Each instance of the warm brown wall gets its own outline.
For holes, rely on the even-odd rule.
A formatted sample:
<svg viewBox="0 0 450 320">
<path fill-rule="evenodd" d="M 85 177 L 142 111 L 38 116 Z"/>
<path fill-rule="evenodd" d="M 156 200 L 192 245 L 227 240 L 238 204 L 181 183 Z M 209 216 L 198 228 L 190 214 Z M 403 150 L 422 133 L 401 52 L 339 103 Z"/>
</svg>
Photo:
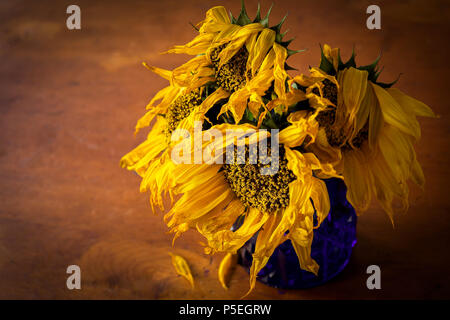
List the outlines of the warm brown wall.
<svg viewBox="0 0 450 320">
<path fill-rule="evenodd" d="M 153 216 L 147 204 L 146 195 L 138 193 L 139 178 L 118 167 L 119 158 L 144 138 L 144 133 L 133 139 L 133 127 L 149 99 L 165 82 L 143 68 L 141 61 L 170 69 L 186 60 L 186 56 L 158 55 L 171 45 L 185 43 L 195 35 L 188 23 L 201 20 L 206 10 L 213 5 L 226 5 L 236 14 L 239 10 L 239 1 L 166 0 L 162 1 L 75 1 L 82 8 L 82 31 L 68 31 L 65 27 L 65 9 L 72 1 L 1 1 L 0 6 L 0 111 L 0 298 L 238 298 L 247 291 L 247 276 L 241 268 L 236 271 L 229 291 L 223 291 L 216 279 L 218 256 L 211 260 L 202 254 L 198 235 L 190 233 L 177 243 L 175 251 L 189 258 L 198 287 L 192 292 L 184 280 L 175 276 L 170 264 L 170 237 L 160 215 Z M 285 25 L 296 38 L 292 48 L 308 48 L 307 52 L 294 56 L 290 62 L 302 71 L 319 61 L 319 42 L 339 46 L 344 57 L 349 55 L 354 44 L 361 64 L 370 63 L 382 49 L 384 70 L 380 80 L 390 81 L 403 72 L 398 87 L 430 105 L 442 117 L 437 120 L 421 119 L 423 137 L 416 150 L 428 181 L 425 192 L 412 188 L 411 207 L 407 215 L 398 217 L 396 230 L 392 230 L 388 219 L 375 205 L 358 220 L 359 241 L 349 266 L 336 280 L 325 286 L 309 290 L 285 293 L 259 285 L 249 298 L 450 298 L 449 259 L 449 163 L 448 139 L 449 135 L 449 8 L 448 1 L 373 1 L 382 8 L 382 31 L 365 29 L 365 10 L 372 1 L 294 1 L 276 0 L 272 21 L 277 22 L 287 11 L 289 15 Z M 65 289 L 65 268 L 71 264 L 81 264 L 83 277 L 82 290 L 75 292 Z M 365 267 L 376 263 L 382 267 L 382 290 L 375 292 L 365 289 Z M 256 1 L 247 0 L 249 12 L 256 12 Z M 263 13 L 272 2 L 263 0 Z"/>
</svg>

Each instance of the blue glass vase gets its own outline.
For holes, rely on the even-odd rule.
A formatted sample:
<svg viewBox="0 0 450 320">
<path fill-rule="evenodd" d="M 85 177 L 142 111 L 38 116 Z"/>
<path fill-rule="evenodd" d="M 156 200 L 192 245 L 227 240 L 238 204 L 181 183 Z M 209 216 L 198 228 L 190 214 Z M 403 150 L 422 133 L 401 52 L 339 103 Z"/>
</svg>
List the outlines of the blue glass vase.
<svg viewBox="0 0 450 320">
<path fill-rule="evenodd" d="M 290 240 L 285 241 L 276 249 L 266 265 L 258 274 L 257 280 L 272 287 L 284 289 L 302 289 L 317 286 L 325 283 L 341 272 L 347 264 L 351 255 L 352 249 L 356 243 L 356 212 L 346 198 L 346 186 L 342 180 L 333 178 L 325 180 L 329 193 L 331 209 L 327 217 L 318 228 L 314 230 L 314 235 L 312 245 L 311 256 L 319 264 L 319 271 L 317 276 L 300 268 L 297 256 Z M 257 235 L 254 235 L 238 252 L 238 262 L 249 272 L 252 262 L 252 255 L 254 251 Z"/>
</svg>

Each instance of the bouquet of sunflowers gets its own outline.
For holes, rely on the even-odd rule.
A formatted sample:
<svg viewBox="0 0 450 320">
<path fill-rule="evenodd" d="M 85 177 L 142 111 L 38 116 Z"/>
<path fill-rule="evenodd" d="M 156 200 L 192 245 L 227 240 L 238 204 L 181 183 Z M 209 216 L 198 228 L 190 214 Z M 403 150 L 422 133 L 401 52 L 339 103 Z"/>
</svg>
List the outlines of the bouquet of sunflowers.
<svg viewBox="0 0 450 320">
<path fill-rule="evenodd" d="M 329 194 L 323 179 L 334 178 L 343 179 L 347 188 L 347 199 L 358 213 L 366 211 L 374 196 L 392 220 L 394 199 L 400 199 L 400 211 L 408 208 L 408 179 L 423 187 L 424 176 L 412 145 L 421 136 L 417 116 L 435 117 L 429 107 L 387 84 L 379 82 L 378 59 L 368 66 L 356 66 L 354 52 L 346 63 L 341 60 L 339 49 L 322 46 L 319 66 L 310 68 L 309 73 L 292 76 L 286 71 L 292 70 L 285 61 L 297 51 L 290 50 L 281 29 L 284 20 L 269 28 L 269 13 L 262 19 L 259 6 L 255 19 L 250 20 L 243 5 L 238 17 L 229 16 L 225 8 L 218 6 L 207 11 L 205 19 L 195 27 L 199 34 L 189 43 L 171 48 L 168 52 L 192 55 L 192 59 L 171 71 L 143 64 L 149 69 L 168 81 L 169 85 L 157 93 L 147 106 L 147 112 L 137 123 L 135 131 L 153 125 L 146 140 L 121 159 L 121 166 L 135 172 L 142 177 L 140 192 L 149 192 L 152 209 L 155 205 L 164 210 L 163 197 L 168 193 L 173 205 L 163 217 L 175 239 L 188 229 L 195 229 L 205 237 L 204 249 L 207 254 L 227 252 L 219 273 L 222 283 L 226 266 L 230 265 L 231 257 L 251 238 L 257 234 L 250 275 L 250 291 L 254 288 L 257 275 L 280 244 L 289 239 L 297 255 L 301 269 L 317 274 L 320 266 L 311 257 L 311 245 L 315 231 L 330 212 Z M 181 257 L 173 255 L 173 262 L 180 273 L 194 283 L 187 264 Z M 262 145 L 257 158 L 254 145 Z M 239 228 L 233 228 L 238 220 Z"/>
</svg>

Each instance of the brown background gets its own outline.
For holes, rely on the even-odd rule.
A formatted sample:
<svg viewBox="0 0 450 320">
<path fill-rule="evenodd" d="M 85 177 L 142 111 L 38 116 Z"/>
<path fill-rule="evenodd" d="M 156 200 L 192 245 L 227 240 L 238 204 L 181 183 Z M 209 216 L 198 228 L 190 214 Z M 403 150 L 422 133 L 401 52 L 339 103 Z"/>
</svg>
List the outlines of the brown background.
<svg viewBox="0 0 450 320">
<path fill-rule="evenodd" d="M 152 215 L 146 196 L 138 192 L 138 176 L 119 168 L 118 162 L 121 156 L 142 141 L 144 133 L 133 139 L 134 125 L 150 98 L 167 83 L 140 66 L 142 61 L 165 68 L 174 68 L 189 57 L 158 54 L 172 45 L 185 43 L 195 35 L 188 23 L 201 21 L 207 9 L 214 5 L 225 5 L 237 15 L 240 1 L 165 0 L 161 1 L 0 1 L 0 109 L 0 298 L 40 299 L 119 298 L 133 299 L 238 298 L 248 290 L 248 275 L 238 267 L 227 292 L 221 288 L 216 277 L 220 256 L 210 257 L 203 255 L 197 234 L 191 231 L 178 241 L 173 251 L 187 257 L 196 280 L 196 289 L 191 290 L 185 280 L 175 275 L 169 256 L 171 237 L 162 221 L 162 215 Z M 396 217 L 396 230 L 376 204 L 358 220 L 358 242 L 349 265 L 341 275 L 325 286 L 303 291 L 281 291 L 259 284 L 249 298 L 300 299 L 425 299 L 450 298 L 449 251 L 449 161 L 448 142 L 449 10 L 448 1 L 298 1 L 276 0 L 271 22 L 275 24 L 286 12 L 290 13 L 285 25 L 296 39 L 291 46 L 295 49 L 308 48 L 307 52 L 293 56 L 290 63 L 305 72 L 308 66 L 318 64 L 320 42 L 341 47 L 344 58 L 350 56 L 352 45 L 356 46 L 359 64 L 368 64 L 383 50 L 381 81 L 391 81 L 401 72 L 399 88 L 430 105 L 442 118 L 421 120 L 424 135 L 416 149 L 427 179 L 426 192 L 412 188 L 411 207 L 407 215 Z M 82 27 L 81 31 L 70 31 L 65 28 L 66 7 L 75 2 L 82 8 Z M 82 290 L 69 291 L 65 286 L 67 265 L 78 264 L 82 267 Z M 368 30 L 365 26 L 367 5 L 378 3 L 382 11 L 382 30 Z M 382 290 L 369 291 L 366 287 L 366 267 L 372 264 L 380 265 L 382 272 Z M 252 18 L 256 10 L 256 1 L 247 0 L 247 5 Z M 262 2 L 263 13 L 271 6 L 269 0 Z"/>
</svg>

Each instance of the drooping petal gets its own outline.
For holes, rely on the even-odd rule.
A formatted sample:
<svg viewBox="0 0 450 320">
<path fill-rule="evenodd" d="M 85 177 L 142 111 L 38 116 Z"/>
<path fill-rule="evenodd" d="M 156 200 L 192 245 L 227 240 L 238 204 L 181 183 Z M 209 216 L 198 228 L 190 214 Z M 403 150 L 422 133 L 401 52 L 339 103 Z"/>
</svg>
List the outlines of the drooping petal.
<svg viewBox="0 0 450 320">
<path fill-rule="evenodd" d="M 304 210 L 302 215 L 298 216 L 294 225 L 291 229 L 288 236 L 296 253 L 299 260 L 300 267 L 304 270 L 314 273 L 317 277 L 318 274 L 319 266 L 315 260 L 311 258 L 311 246 L 313 239 L 313 219 L 314 209 L 311 202 L 307 202 L 303 210 Z"/>
<path fill-rule="evenodd" d="M 338 96 L 338 103 L 335 122 L 333 126 L 337 129 L 343 128 L 345 133 L 351 137 L 352 131 L 356 126 L 356 118 L 366 93 L 368 72 L 364 70 L 360 70 L 353 68 L 349 68 L 342 71 L 338 74 L 338 79 L 340 86 L 340 94 Z"/>
<path fill-rule="evenodd" d="M 373 178 L 372 173 L 370 169 L 369 162 L 361 151 L 357 150 L 344 153 L 344 171 L 343 173 L 347 188 L 347 198 L 357 211 L 361 212 L 367 210 L 371 201 Z"/>
<path fill-rule="evenodd" d="M 178 255 L 172 253 L 168 253 L 171 255 L 172 259 L 172 263 L 177 273 L 187 280 L 194 289 L 194 280 L 191 271 L 187 262 L 184 258 Z"/>
<path fill-rule="evenodd" d="M 230 280 L 232 272 L 237 262 L 237 254 L 227 253 L 220 263 L 218 271 L 218 277 L 219 281 L 224 289 L 228 290 L 228 284 Z"/>
<path fill-rule="evenodd" d="M 216 35 L 213 33 L 201 33 L 191 41 L 184 45 L 178 45 L 173 47 L 165 53 L 187 54 L 190 55 L 196 55 L 200 54 L 205 53 L 212 43 Z"/>
<path fill-rule="evenodd" d="M 226 43 L 228 42 L 227 46 L 221 51 L 218 57 L 220 59 L 219 68 L 224 64 L 228 62 L 243 46 L 246 42 L 249 37 L 256 33 L 260 32 L 263 28 L 262 24 L 256 23 L 252 23 L 241 27 L 238 31 L 234 33 L 232 37 L 222 39 L 221 42 Z"/>
<path fill-rule="evenodd" d="M 190 220 L 194 220 L 206 214 L 213 209 L 220 203 L 230 196 L 231 190 L 222 177 L 217 175 L 204 184 L 200 185 L 196 185 L 190 190 L 183 194 L 183 195 L 166 215 L 164 219 L 168 220 L 167 225 L 171 227 Z M 204 188 L 207 184 L 208 188 Z"/>
<path fill-rule="evenodd" d="M 276 34 L 275 31 L 266 28 L 260 33 L 254 46 L 249 53 L 248 61 L 247 63 L 252 71 L 253 77 L 261 65 L 269 51 L 272 47 L 274 43 Z"/>
<path fill-rule="evenodd" d="M 414 114 L 418 116 L 429 117 L 436 117 L 433 111 L 427 105 L 422 102 L 415 99 L 407 95 L 398 89 L 396 88 L 390 88 L 386 90 L 397 102 L 397 103 L 401 105 L 407 113 L 411 110 Z"/>
<path fill-rule="evenodd" d="M 218 231 L 210 240 L 209 238 L 208 247 L 204 250 L 210 253 L 213 253 L 217 251 L 222 252 L 222 251 L 229 252 L 235 252 L 245 244 L 264 224 L 269 218 L 270 214 L 266 213 L 263 213 L 256 209 L 250 208 L 246 216 L 242 225 L 235 231 L 228 230 L 224 230 Z"/>
<path fill-rule="evenodd" d="M 275 78 L 274 86 L 274 90 L 276 94 L 281 100 L 285 100 L 286 90 L 286 82 L 288 75 L 285 69 L 285 64 L 287 56 L 287 50 L 282 46 L 277 43 L 274 43 L 273 47 L 275 55 L 274 68 L 274 80 Z"/>
<path fill-rule="evenodd" d="M 266 265 L 270 257 L 275 249 L 280 243 L 284 235 L 284 232 L 288 230 L 286 228 L 281 235 L 274 232 L 278 228 L 283 215 L 282 211 L 279 210 L 271 214 L 268 218 L 264 225 L 259 232 L 257 238 L 253 255 L 252 265 L 250 269 L 250 286 L 249 290 L 247 294 L 251 292 L 254 288 L 256 283 L 256 279 L 257 275 L 262 268 Z"/>
<path fill-rule="evenodd" d="M 334 48 L 332 49 L 329 45 L 325 44 L 324 44 L 323 48 L 323 52 L 326 58 L 332 63 L 334 68 L 337 72 L 338 69 L 339 59 L 339 48 Z"/>
<path fill-rule="evenodd" d="M 390 95 L 388 91 L 377 85 L 373 83 L 371 83 L 378 100 L 385 122 L 416 138 L 420 137 L 420 128 L 416 119 L 415 118 L 414 113 L 407 114 L 401 105 Z"/>
<path fill-rule="evenodd" d="M 292 113 L 288 116 L 288 120 L 291 124 L 291 125 L 282 130 L 279 135 L 280 143 L 290 148 L 302 145 L 306 137 L 309 135 L 310 139 L 308 143 L 313 143 L 318 132 L 319 126 L 317 121 L 311 117 L 301 116 L 305 113 L 300 111 Z"/>
<path fill-rule="evenodd" d="M 231 23 L 231 22 L 226 9 L 222 6 L 215 6 L 207 11 L 205 20 L 201 24 L 199 31 L 201 33 L 214 33 L 220 31 Z"/>
</svg>

